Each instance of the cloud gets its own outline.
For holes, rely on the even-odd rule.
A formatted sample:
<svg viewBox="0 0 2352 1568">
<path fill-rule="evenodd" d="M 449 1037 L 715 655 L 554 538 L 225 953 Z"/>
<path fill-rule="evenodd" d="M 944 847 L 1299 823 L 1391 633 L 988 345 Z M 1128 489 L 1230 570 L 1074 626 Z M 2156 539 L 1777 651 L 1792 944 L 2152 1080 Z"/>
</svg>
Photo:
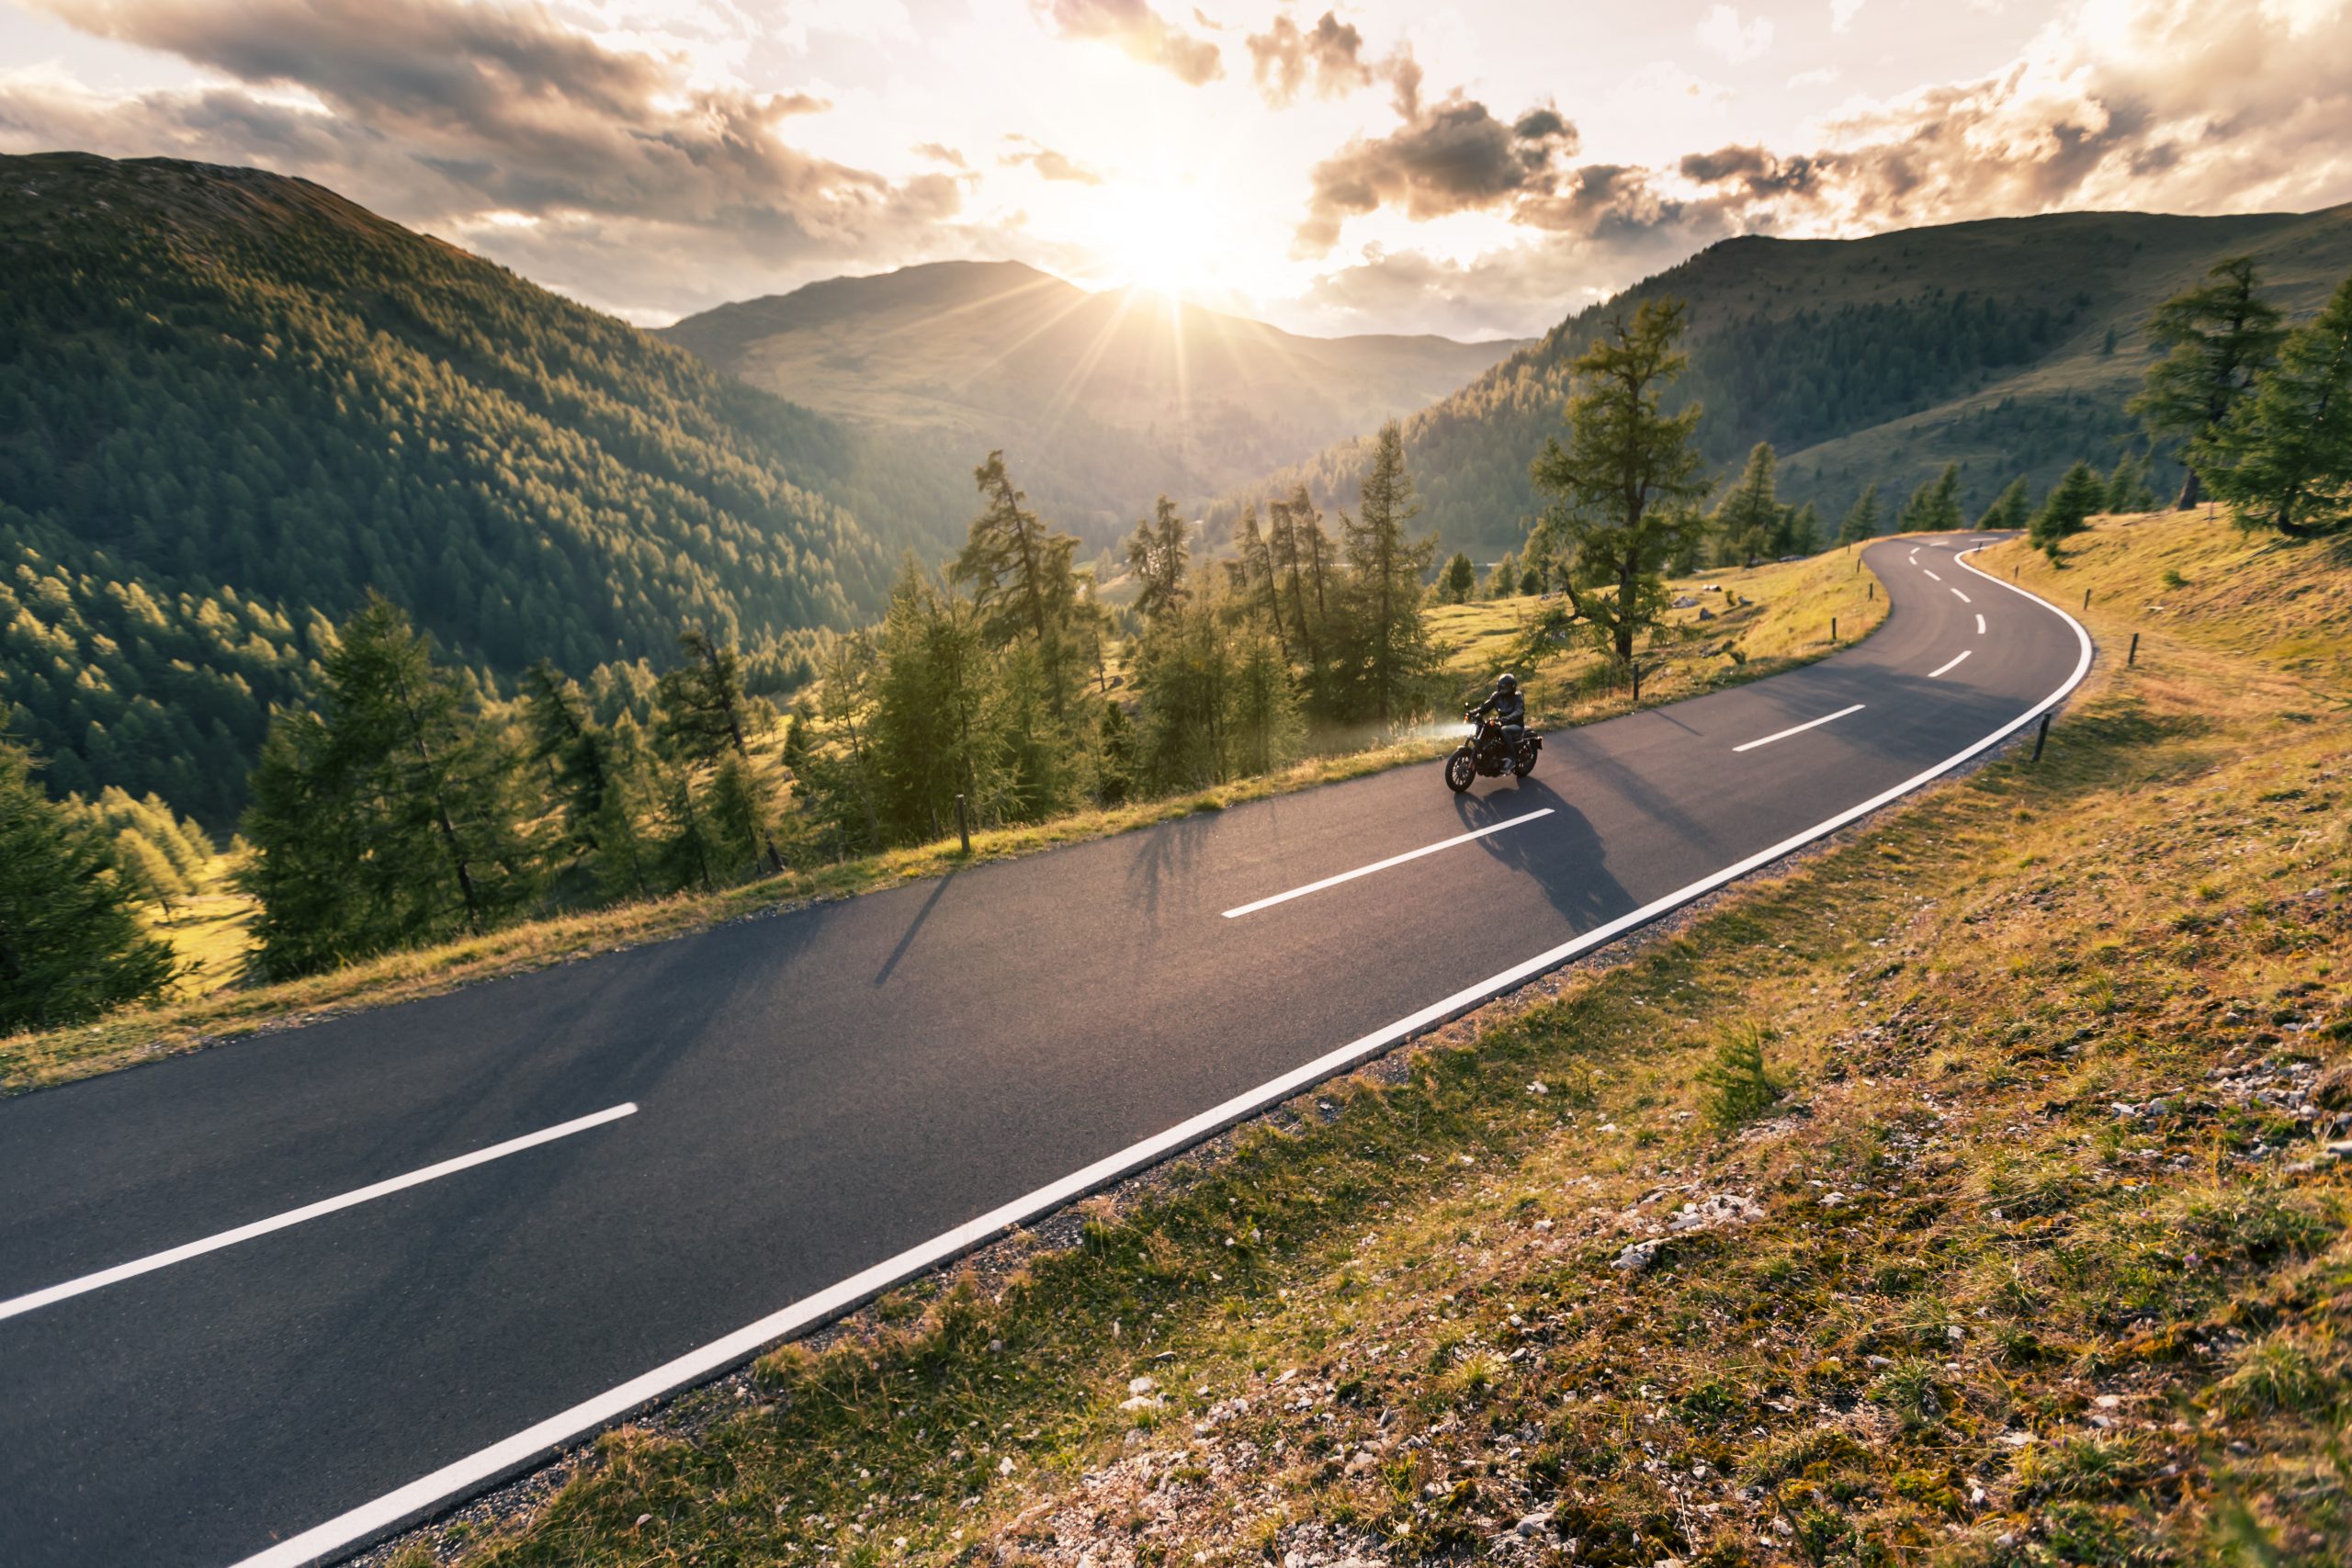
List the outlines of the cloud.
<svg viewBox="0 0 2352 1568">
<path fill-rule="evenodd" d="M 968 167 L 966 158 L 960 152 L 938 142 L 922 142 L 913 145 L 910 150 L 919 155 L 960 169 Z"/>
<path fill-rule="evenodd" d="M 783 139 L 785 122 L 822 106 L 806 92 L 764 94 L 693 85 L 677 60 L 607 48 L 540 10 L 427 0 L 243 0 L 233 7 L 187 0 L 40 0 L 71 24 L 99 36 L 174 54 L 243 85 L 113 95 L 21 76 L 0 82 L 0 144 L 81 147 L 127 155 L 167 154 L 297 172 L 411 224 L 458 231 L 492 210 L 563 220 L 533 231 L 518 226 L 484 234 L 483 248 L 515 265 L 525 249 L 573 243 L 562 260 L 533 275 L 599 302 L 616 299 L 616 276 L 672 273 L 654 299 L 786 269 L 828 270 L 881 250 L 928 252 L 958 241 L 939 227 L 959 216 L 963 191 L 944 174 L 897 181 L 799 151 Z"/>
<path fill-rule="evenodd" d="M 1830 0 L 1831 21 L 1832 30 L 1840 33 L 1849 31 L 1855 17 L 1863 7 L 1865 0 Z"/>
<path fill-rule="evenodd" d="M 1758 58 L 1770 49 L 1775 29 L 1770 18 L 1759 16 L 1743 24 L 1737 10 L 1729 5 L 1716 4 L 1696 27 L 1696 38 L 1702 46 L 1731 63 L 1740 63 Z"/>
<path fill-rule="evenodd" d="M 1223 76 L 1222 55 L 1215 43 L 1187 33 L 1166 21 L 1143 0 L 1032 0 L 1033 10 L 1061 37 L 1112 42 L 1135 60 L 1167 69 L 1188 85 L 1200 85 Z"/>
<path fill-rule="evenodd" d="M 1011 135 L 1005 139 L 1015 146 L 999 157 L 999 164 L 1006 166 L 1027 165 L 1045 180 L 1099 186 L 1106 182 L 1102 174 L 1025 136 Z"/>
<path fill-rule="evenodd" d="M 1252 59 L 1254 79 L 1267 104 L 1279 107 L 1294 104 L 1310 81 L 1319 96 L 1335 97 L 1374 83 L 1377 73 L 1363 58 L 1363 36 L 1352 24 L 1341 24 L 1328 9 L 1311 29 L 1301 29 L 1288 15 L 1278 15 L 1265 33 L 1249 35 L 1244 41 Z"/>
<path fill-rule="evenodd" d="M 1456 92 L 1438 104 L 1417 109 L 1397 130 L 1379 140 L 1356 139 L 1314 168 L 1307 215 L 1295 232 L 1294 255 L 1324 255 L 1337 244 L 1345 218 L 1396 205 L 1417 222 L 1457 212 L 1539 200 L 1553 196 L 1560 184 L 1560 160 L 1576 152 L 1577 130 L 1548 106 L 1532 109 L 1513 122 L 1497 118 L 1487 107 Z"/>
</svg>

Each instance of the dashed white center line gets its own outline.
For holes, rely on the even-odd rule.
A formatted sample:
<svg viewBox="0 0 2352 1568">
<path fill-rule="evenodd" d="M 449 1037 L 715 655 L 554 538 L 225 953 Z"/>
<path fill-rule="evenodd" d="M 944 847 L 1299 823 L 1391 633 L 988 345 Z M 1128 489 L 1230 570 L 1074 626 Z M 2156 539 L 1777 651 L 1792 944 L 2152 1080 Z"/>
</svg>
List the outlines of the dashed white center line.
<svg viewBox="0 0 2352 1568">
<path fill-rule="evenodd" d="M 1862 709 L 1866 705 L 1858 703 L 1841 710 L 1732 748 L 1736 752 L 1742 752 L 1760 747 L 1833 721 Z"/>
<path fill-rule="evenodd" d="M 1941 676 L 1966 660 L 1973 650 L 1964 650 L 1928 674 L 1928 678 L 1937 678 Z"/>
<path fill-rule="evenodd" d="M 1957 587 L 1953 587 L 1951 591 L 1964 604 L 1973 603 L 1967 594 Z"/>
<path fill-rule="evenodd" d="M 634 1114 L 639 1107 L 625 1103 L 400 1176 L 32 1292 L 0 1302 L 0 1319 L 6 1319 L 83 1293 L 380 1198 Z"/>
<path fill-rule="evenodd" d="M 1985 619 L 1982 613 L 1978 613 L 1975 616 L 1976 630 L 1979 635 L 1984 634 L 1986 630 Z"/>
<path fill-rule="evenodd" d="M 1939 574 L 1935 573 L 1931 569 L 1922 568 L 1923 571 L 1932 580 L 1939 581 L 1942 581 Z"/>
<path fill-rule="evenodd" d="M 1441 841 L 1384 859 L 1378 862 L 1223 911 L 1223 918 L 1234 919 L 1352 880 L 1553 814 L 1553 808 L 1545 807 Z"/>
</svg>

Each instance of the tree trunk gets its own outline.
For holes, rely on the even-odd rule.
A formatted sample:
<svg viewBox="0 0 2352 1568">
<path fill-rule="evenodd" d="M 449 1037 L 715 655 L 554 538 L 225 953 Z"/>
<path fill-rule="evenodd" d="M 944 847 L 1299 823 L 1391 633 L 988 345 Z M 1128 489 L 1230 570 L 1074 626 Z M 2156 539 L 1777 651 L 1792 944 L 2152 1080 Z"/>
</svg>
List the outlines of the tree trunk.
<svg viewBox="0 0 2352 1568">
<path fill-rule="evenodd" d="M 2176 503 L 2176 510 L 2187 511 L 2195 509 L 2201 499 L 2201 478 L 2192 467 L 2186 470 L 2184 482 Z"/>
</svg>

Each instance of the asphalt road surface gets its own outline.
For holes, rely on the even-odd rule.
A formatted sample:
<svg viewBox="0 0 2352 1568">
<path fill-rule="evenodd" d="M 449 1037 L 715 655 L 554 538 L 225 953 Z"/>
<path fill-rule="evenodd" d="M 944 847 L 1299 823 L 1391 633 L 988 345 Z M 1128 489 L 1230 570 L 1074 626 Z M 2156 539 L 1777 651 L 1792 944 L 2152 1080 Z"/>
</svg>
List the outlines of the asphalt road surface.
<svg viewBox="0 0 2352 1568">
<path fill-rule="evenodd" d="M 335 1554 L 1001 1229 L 1178 1146 L 1642 921 L 1941 771 L 2058 700 L 2089 665 L 2090 642 L 2068 616 L 1957 561 L 1954 541 L 1883 541 L 1865 552 L 1894 610 L 1867 642 L 1799 671 L 1550 738 L 1534 777 L 1448 793 L 1433 762 L 288 1032 L 0 1103 L 0 1560 L 17 1568 L 303 1562 Z"/>
</svg>

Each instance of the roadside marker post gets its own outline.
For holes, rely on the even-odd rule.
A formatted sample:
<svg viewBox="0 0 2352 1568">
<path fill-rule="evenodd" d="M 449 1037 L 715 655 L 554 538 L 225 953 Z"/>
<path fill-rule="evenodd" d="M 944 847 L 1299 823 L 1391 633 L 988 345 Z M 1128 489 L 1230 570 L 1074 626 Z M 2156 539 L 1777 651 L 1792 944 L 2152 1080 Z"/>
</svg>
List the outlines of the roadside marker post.
<svg viewBox="0 0 2352 1568">
<path fill-rule="evenodd" d="M 2135 631 L 2132 635 L 2127 655 L 2127 667 L 2131 667 L 2136 664 L 2136 652 L 2141 634 Z"/>
<path fill-rule="evenodd" d="M 1833 616 L 1830 621 L 1829 639 L 1833 646 L 1838 642 L 1838 618 Z"/>
<path fill-rule="evenodd" d="M 2041 716 L 2037 731 L 2031 761 L 2037 764 L 2041 758 L 2048 736 L 2051 723 L 2051 715 L 2046 711 Z"/>
<path fill-rule="evenodd" d="M 2092 591 L 2086 588 L 2084 596 L 2082 609 L 2086 611 L 2091 601 Z"/>
<path fill-rule="evenodd" d="M 956 797 L 956 817 L 962 854 L 968 856 L 971 852 L 968 812 L 967 796 L 959 792 Z"/>
</svg>

